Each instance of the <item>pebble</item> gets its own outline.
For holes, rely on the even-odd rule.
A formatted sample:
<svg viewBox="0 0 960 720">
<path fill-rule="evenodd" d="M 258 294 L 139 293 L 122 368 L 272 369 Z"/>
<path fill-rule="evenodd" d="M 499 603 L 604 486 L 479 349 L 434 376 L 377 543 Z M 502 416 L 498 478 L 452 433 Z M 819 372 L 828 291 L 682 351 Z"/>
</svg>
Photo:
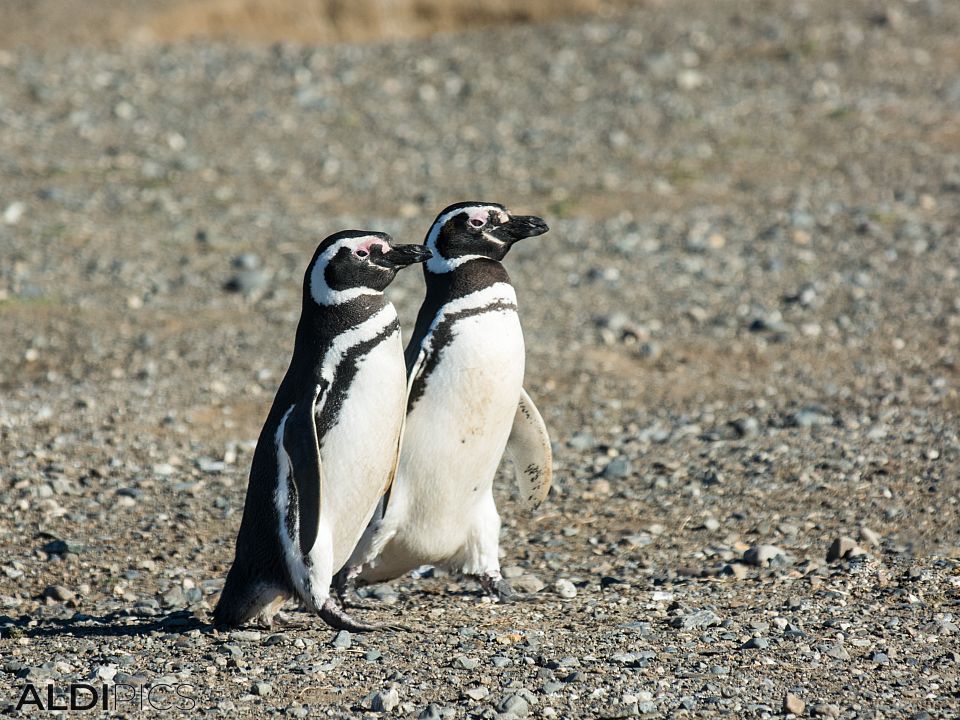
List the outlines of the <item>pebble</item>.
<svg viewBox="0 0 960 720">
<path fill-rule="evenodd" d="M 723 621 L 717 614 L 710 610 L 700 610 L 688 614 L 673 618 L 670 622 L 671 627 L 684 630 L 690 630 L 718 625 Z"/>
<path fill-rule="evenodd" d="M 868 527 L 864 526 L 860 528 L 860 536 L 861 540 L 870 545 L 876 547 L 881 546 L 882 542 L 881 536 Z"/>
<path fill-rule="evenodd" d="M 396 687 L 392 687 L 388 689 L 376 692 L 371 699 L 370 704 L 370 708 L 375 712 L 390 712 L 396 708 L 400 703 L 399 693 Z"/>
<path fill-rule="evenodd" d="M 536 576 L 531 574 L 526 574 L 511 580 L 511 585 L 513 589 L 527 594 L 534 594 L 543 590 L 546 586 L 544 582 Z"/>
<path fill-rule="evenodd" d="M 497 708 L 499 712 L 513 717 L 520 718 L 526 717 L 530 713 L 529 703 L 525 698 L 518 694 L 507 695 L 498 705 Z"/>
<path fill-rule="evenodd" d="M 74 592 L 62 585 L 52 585 L 46 587 L 43 592 L 43 597 L 51 599 L 60 602 L 67 602 L 72 600 L 76 597 Z"/>
<path fill-rule="evenodd" d="M 478 686 L 467 689 L 464 694 L 476 701 L 482 700 L 489 696 L 490 690 L 486 687 L 482 686 Z"/>
<path fill-rule="evenodd" d="M 330 645 L 335 648 L 342 649 L 347 649 L 351 647 L 352 643 L 352 636 L 349 630 L 339 630 L 330 642 Z"/>
<path fill-rule="evenodd" d="M 271 695 L 273 692 L 273 687 L 271 683 L 262 681 L 260 682 L 255 682 L 251 687 L 250 691 L 254 696 L 265 697 Z"/>
<path fill-rule="evenodd" d="M 766 649 L 769 647 L 770 643 L 769 639 L 762 637 L 753 637 L 741 646 L 742 649 Z"/>
<path fill-rule="evenodd" d="M 834 562 L 841 559 L 848 559 L 852 557 L 865 554 L 865 552 L 859 547 L 854 539 L 846 536 L 835 538 L 829 548 L 826 557 L 827 562 Z"/>
<path fill-rule="evenodd" d="M 569 580 L 561 578 L 556 581 L 554 588 L 556 593 L 561 597 L 567 599 L 575 598 L 577 594 L 577 589 L 573 583 Z"/>
<path fill-rule="evenodd" d="M 239 630 L 230 632 L 228 637 L 231 641 L 240 642 L 258 642 L 262 639 L 262 634 L 260 631 L 250 630 Z"/>
<path fill-rule="evenodd" d="M 455 658 L 452 664 L 455 668 L 467 670 L 475 670 L 479 665 L 481 660 L 461 655 Z"/>
<path fill-rule="evenodd" d="M 613 459 L 607 464 L 602 473 L 603 477 L 609 479 L 620 479 L 628 477 L 632 474 L 632 464 L 629 459 L 622 455 Z"/>
<path fill-rule="evenodd" d="M 835 718 L 840 716 L 841 712 L 840 708 L 837 704 L 820 703 L 810 706 L 810 714 L 815 717 L 822 717 Z"/>
<path fill-rule="evenodd" d="M 781 563 L 786 559 L 784 551 L 775 545 L 763 544 L 764 545 L 754 546 L 745 551 L 743 557 L 743 561 L 748 564 L 759 567 L 763 567 L 776 562 Z"/>
<path fill-rule="evenodd" d="M 806 706 L 805 702 L 797 696 L 788 692 L 784 698 L 782 706 L 782 712 L 785 714 L 793 714 L 799 716 L 803 714 Z"/>
<path fill-rule="evenodd" d="M 232 276 L 225 284 L 225 289 L 231 292 L 236 292 L 249 295 L 263 289 L 269 284 L 270 276 L 266 270 L 260 269 L 254 270 L 247 270 L 239 272 Z"/>
</svg>

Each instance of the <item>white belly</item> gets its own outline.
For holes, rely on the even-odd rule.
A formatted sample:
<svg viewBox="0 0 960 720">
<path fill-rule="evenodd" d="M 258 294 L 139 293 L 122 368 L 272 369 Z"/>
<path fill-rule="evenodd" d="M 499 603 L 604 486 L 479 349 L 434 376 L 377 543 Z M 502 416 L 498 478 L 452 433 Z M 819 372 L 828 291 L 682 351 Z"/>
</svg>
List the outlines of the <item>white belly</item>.
<svg viewBox="0 0 960 720">
<path fill-rule="evenodd" d="M 359 361 L 357 372 L 336 422 L 323 438 L 321 452 L 324 478 L 320 499 L 321 513 L 320 524 L 329 530 L 332 541 L 334 572 L 345 563 L 369 520 L 393 470 L 401 424 L 405 407 L 406 383 L 400 335 L 399 331 L 375 347 Z"/>
<path fill-rule="evenodd" d="M 517 312 L 509 310 L 486 313 L 457 321 L 453 327 L 453 340 L 442 350 L 441 360 L 428 377 L 423 395 L 416 402 L 407 419 L 398 477 L 391 501 L 404 516 L 392 543 L 393 551 L 415 558 L 418 564 L 438 563 L 456 554 L 462 548 L 472 528 L 471 521 L 484 501 L 490 502 L 493 479 L 507 443 L 522 387 L 525 349 Z M 393 552 L 389 548 L 384 553 L 385 562 Z"/>
</svg>

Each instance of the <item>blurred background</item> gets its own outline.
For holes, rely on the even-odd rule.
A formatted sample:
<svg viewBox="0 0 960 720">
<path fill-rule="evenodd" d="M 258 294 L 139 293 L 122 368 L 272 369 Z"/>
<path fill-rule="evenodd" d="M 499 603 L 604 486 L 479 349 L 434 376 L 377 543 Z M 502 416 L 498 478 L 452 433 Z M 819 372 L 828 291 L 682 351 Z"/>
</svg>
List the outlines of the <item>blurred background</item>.
<svg viewBox="0 0 960 720">
<path fill-rule="evenodd" d="M 528 350 L 527 384 L 555 439 L 556 490 L 536 519 L 516 510 L 507 478 L 499 486 L 506 556 L 524 573 L 589 582 L 615 576 L 640 592 L 664 585 L 695 595 L 720 587 L 692 579 L 731 568 L 751 546 L 772 545 L 781 559 L 753 576 L 773 584 L 739 584 L 709 603 L 755 605 L 763 594 L 817 586 L 830 543 L 847 536 L 889 564 L 920 562 L 928 573 L 949 572 L 932 560 L 959 554 L 960 414 L 960 3 L 946 0 L 759 1 L 665 0 L 0 0 L 0 498 L 11 513 L 0 521 L 0 561 L 19 584 L 4 605 L 28 614 L 51 582 L 74 583 L 79 563 L 88 582 L 83 602 L 104 612 L 136 602 L 182 589 L 200 614 L 214 598 L 232 551 L 253 443 L 290 356 L 305 264 L 323 236 L 346 227 L 386 230 L 405 243 L 419 241 L 444 205 L 463 200 L 495 201 L 548 219 L 551 233 L 518 245 L 505 263 L 517 287 Z M 389 291 L 409 328 L 422 298 L 422 277 L 410 270 Z M 42 550 L 49 536 L 90 546 L 62 564 Z M 872 571 L 859 577 L 865 597 L 878 597 L 886 581 Z"/>
</svg>

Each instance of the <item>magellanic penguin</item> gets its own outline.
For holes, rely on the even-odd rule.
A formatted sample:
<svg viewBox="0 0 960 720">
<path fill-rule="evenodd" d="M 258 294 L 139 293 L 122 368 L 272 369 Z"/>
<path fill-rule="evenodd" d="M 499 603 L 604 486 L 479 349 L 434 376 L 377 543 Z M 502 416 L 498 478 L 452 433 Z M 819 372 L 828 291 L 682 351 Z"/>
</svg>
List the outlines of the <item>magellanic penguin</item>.
<svg viewBox="0 0 960 720">
<path fill-rule="evenodd" d="M 406 423 L 397 478 L 352 557 L 349 566 L 336 580 L 339 593 L 358 573 L 361 581 L 378 582 L 394 578 L 421 565 L 440 566 L 477 577 L 486 592 L 506 601 L 513 592 L 501 576 L 498 556 L 500 520 L 492 492 L 494 476 L 506 448 L 511 452 L 521 500 L 534 506 L 547 497 L 552 477 L 550 438 L 538 411 L 523 388 L 525 350 L 514 289 L 501 261 L 516 241 L 545 233 L 549 228 L 540 217 L 511 215 L 502 205 L 468 201 L 448 207 L 436 218 L 424 241 L 432 256 L 424 266 L 427 294 L 406 351 L 409 389 Z"/>
<path fill-rule="evenodd" d="M 290 365 L 280 385 L 255 450 L 233 564 L 214 612 L 215 625 L 235 626 L 256 618 L 268 626 L 285 599 L 296 598 L 334 628 L 365 631 L 376 627 L 351 620 L 330 598 L 331 577 L 348 559 L 395 474 L 407 392 L 400 327 L 395 309 L 382 293 L 402 267 L 427 259 L 431 252 L 419 245 L 393 245 L 389 234 L 349 230 L 331 235 L 318 246 L 304 276 L 302 310 Z"/>
</svg>

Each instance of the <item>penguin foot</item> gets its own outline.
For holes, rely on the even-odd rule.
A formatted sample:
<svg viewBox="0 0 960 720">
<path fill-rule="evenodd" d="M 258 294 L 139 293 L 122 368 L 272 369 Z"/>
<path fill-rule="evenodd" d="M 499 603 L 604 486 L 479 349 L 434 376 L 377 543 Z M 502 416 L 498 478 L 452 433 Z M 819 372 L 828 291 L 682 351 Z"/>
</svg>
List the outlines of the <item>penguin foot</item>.
<svg viewBox="0 0 960 720">
<path fill-rule="evenodd" d="M 340 604 L 344 608 L 349 607 L 359 609 L 375 609 L 374 605 L 367 603 L 358 602 L 356 598 L 356 593 L 353 584 L 354 579 L 360 574 L 361 567 L 348 565 L 343 568 L 334 576 L 332 585 Z M 353 598 L 348 597 L 353 594 Z"/>
<path fill-rule="evenodd" d="M 516 599 L 516 593 L 508 582 L 501 576 L 499 572 L 493 573 L 484 573 L 478 576 L 478 579 L 484 592 L 491 597 L 495 598 L 499 603 L 510 603 Z"/>
<path fill-rule="evenodd" d="M 339 630 L 347 630 L 351 632 L 369 632 L 381 630 L 393 630 L 411 632 L 411 628 L 400 624 L 393 624 L 367 623 L 355 620 L 336 604 L 332 598 L 328 598 L 318 612 L 320 616 L 329 626 Z"/>
</svg>

